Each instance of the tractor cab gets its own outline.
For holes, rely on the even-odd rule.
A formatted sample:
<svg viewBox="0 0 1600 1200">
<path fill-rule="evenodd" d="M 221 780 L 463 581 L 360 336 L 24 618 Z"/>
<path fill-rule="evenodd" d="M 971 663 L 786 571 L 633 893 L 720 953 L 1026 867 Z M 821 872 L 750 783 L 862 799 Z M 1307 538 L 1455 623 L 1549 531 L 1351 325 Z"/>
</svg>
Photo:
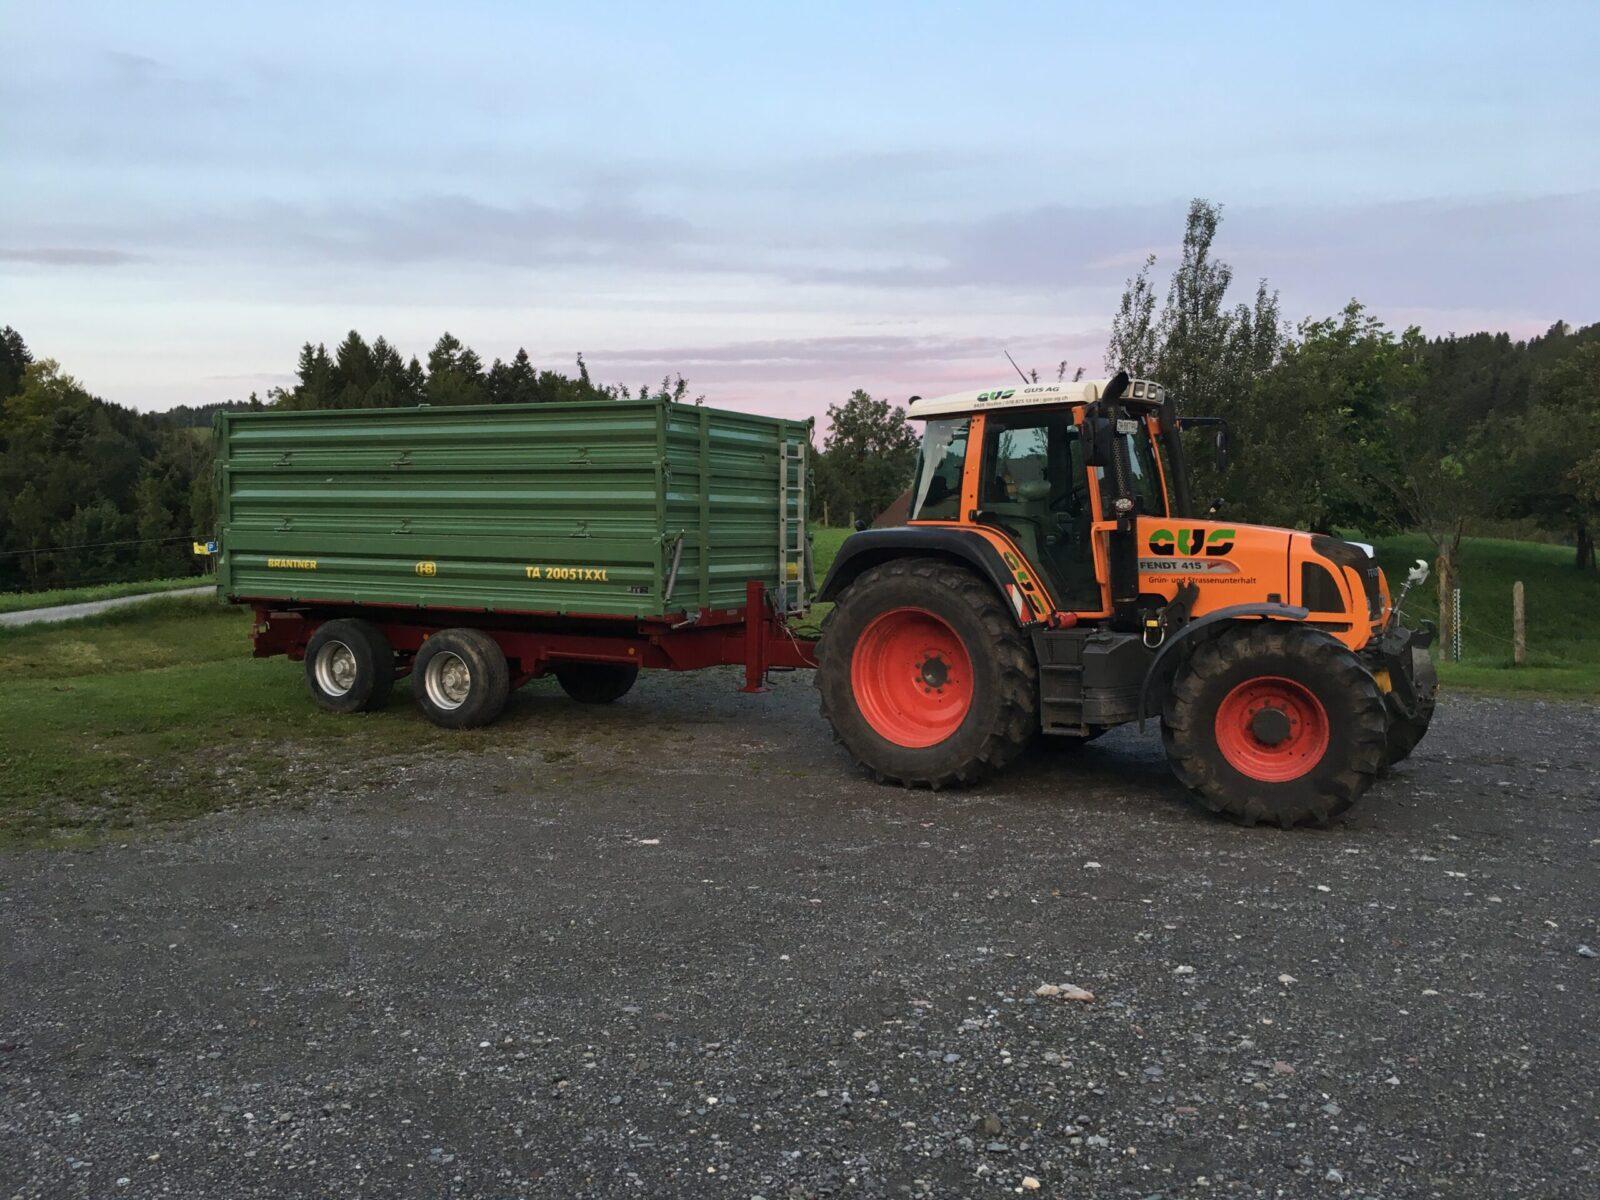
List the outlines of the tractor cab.
<svg viewBox="0 0 1600 1200">
<path fill-rule="evenodd" d="M 1114 607 L 1110 591 L 1109 541 L 1096 556 L 1097 541 L 1144 518 L 1160 521 L 1193 516 L 1179 430 L 1187 426 L 1220 422 L 1180 418 L 1162 385 L 1121 375 L 1117 378 L 979 390 L 911 403 L 910 417 L 926 422 L 907 514 L 912 523 L 976 526 L 993 530 L 1036 570 L 1037 581 L 1057 612 L 1110 616 Z"/>
</svg>

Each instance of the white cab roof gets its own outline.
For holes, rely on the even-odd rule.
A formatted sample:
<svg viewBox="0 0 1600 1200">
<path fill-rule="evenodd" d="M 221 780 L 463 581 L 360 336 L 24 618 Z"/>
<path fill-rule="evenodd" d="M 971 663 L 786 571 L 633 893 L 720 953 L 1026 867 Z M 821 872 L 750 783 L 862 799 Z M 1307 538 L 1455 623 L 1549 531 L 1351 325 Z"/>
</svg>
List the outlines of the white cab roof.
<svg viewBox="0 0 1600 1200">
<path fill-rule="evenodd" d="M 935 398 L 914 398 L 909 405 L 908 415 L 912 420 L 992 410 L 1044 405 L 1089 404 L 1099 399 L 1110 380 L 1102 378 L 1075 382 L 1016 384 L 989 389 L 965 391 Z M 1133 380 L 1124 394 L 1126 398 L 1153 404 L 1161 402 L 1165 394 L 1164 389 L 1152 380 Z"/>
</svg>

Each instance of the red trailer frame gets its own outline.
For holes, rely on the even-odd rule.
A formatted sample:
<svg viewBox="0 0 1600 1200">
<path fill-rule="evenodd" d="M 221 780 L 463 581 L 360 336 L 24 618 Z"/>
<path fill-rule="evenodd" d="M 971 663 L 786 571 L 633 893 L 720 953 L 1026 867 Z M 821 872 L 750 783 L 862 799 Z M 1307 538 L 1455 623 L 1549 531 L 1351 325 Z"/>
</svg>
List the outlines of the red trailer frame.
<svg viewBox="0 0 1600 1200">
<path fill-rule="evenodd" d="M 762 692 L 768 669 L 815 668 L 815 641 L 799 638 L 768 602 L 763 582 L 748 580 L 743 609 L 701 610 L 676 620 L 548 613 L 491 612 L 444 608 L 400 608 L 331 600 L 286 603 L 259 598 L 237 597 L 253 608 L 252 644 L 255 658 L 282 654 L 301 662 L 313 633 L 327 620 L 356 616 L 378 626 L 397 655 L 399 672 L 404 674 L 426 638 L 446 628 L 476 627 L 494 638 L 510 665 L 513 688 L 545 674 L 556 661 L 598 662 L 667 670 L 692 670 L 721 665 L 744 665 L 744 693 Z"/>
</svg>

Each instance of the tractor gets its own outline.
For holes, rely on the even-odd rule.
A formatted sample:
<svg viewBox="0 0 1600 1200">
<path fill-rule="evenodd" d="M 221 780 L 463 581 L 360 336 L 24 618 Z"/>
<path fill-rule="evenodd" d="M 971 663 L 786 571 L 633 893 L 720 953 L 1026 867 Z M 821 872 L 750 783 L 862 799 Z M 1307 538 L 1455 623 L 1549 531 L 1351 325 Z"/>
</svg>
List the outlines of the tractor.
<svg viewBox="0 0 1600 1200">
<path fill-rule="evenodd" d="M 1438 682 L 1428 654 L 1432 628 L 1407 628 L 1370 547 L 1335 536 L 1218 520 L 1219 504 L 1197 511 L 1185 462 L 1183 430 L 1211 431 L 1224 468 L 1229 430 L 1219 419 L 1179 415 L 1177 399 L 1159 384 L 1118 373 L 1113 379 L 1016 385 L 910 402 L 909 417 L 925 425 L 905 524 L 857 531 L 846 539 L 816 598 L 831 603 L 816 651 L 822 712 L 852 756 L 880 781 L 934 789 L 969 784 L 1006 766 L 1040 737 L 1081 744 L 1120 724 L 1157 720 L 1175 776 L 1209 808 L 1245 824 L 1323 824 L 1349 809 L 1383 771 L 1412 752 L 1430 725 Z M 1406 588 L 1427 577 L 1421 563 Z"/>
</svg>

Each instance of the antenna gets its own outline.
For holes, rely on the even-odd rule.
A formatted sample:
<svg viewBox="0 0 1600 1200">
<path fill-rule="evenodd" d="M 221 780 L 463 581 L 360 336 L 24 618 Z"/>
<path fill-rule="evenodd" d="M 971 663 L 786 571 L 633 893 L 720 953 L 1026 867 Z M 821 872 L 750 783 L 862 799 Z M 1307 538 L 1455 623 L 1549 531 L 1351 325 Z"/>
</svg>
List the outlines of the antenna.
<svg viewBox="0 0 1600 1200">
<path fill-rule="evenodd" d="M 1017 364 L 1008 351 L 1003 348 L 1003 352 L 1013 367 L 1026 385 L 1032 382 Z"/>
</svg>

